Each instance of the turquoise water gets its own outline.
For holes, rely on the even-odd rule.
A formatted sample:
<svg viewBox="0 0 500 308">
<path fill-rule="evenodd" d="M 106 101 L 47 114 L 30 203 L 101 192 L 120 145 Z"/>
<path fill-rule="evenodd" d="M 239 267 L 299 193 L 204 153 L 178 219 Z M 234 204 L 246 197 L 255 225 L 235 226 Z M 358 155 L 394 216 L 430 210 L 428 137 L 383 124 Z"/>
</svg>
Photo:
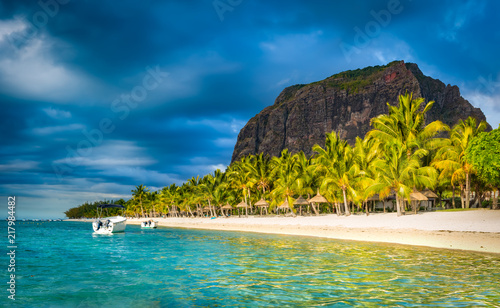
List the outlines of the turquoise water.
<svg viewBox="0 0 500 308">
<path fill-rule="evenodd" d="M 90 223 L 72 222 L 52 222 L 24 223 L 18 222 L 16 229 L 18 248 L 16 252 L 16 305 L 7 299 L 8 292 L 3 288 L 0 306 L 25 307 L 274 307 L 347 307 L 351 306 L 374 307 L 386 306 L 445 307 L 497 306 L 500 301 L 500 256 L 476 253 L 392 245 L 363 243 L 299 237 L 228 232 L 160 228 L 155 230 L 142 230 L 137 226 L 129 225 L 124 234 L 106 235 L 92 235 Z M 0 260 L 2 268 L 7 268 L 8 260 L 3 253 Z M 3 278 L 7 282 L 7 269 Z M 4 221 L 1 229 L 7 229 Z"/>
</svg>

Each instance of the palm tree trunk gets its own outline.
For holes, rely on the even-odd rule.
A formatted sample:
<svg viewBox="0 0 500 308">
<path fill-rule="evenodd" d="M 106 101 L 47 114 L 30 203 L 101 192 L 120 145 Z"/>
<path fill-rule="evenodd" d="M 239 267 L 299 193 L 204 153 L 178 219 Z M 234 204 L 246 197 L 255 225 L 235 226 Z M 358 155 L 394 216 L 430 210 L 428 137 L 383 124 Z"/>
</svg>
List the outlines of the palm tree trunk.
<svg viewBox="0 0 500 308">
<path fill-rule="evenodd" d="M 140 204 L 142 217 L 146 217 L 144 215 L 144 210 L 142 205 L 142 201 L 140 198 Z"/>
<path fill-rule="evenodd" d="M 316 210 L 316 205 L 313 201 L 313 203 L 311 203 L 312 208 L 314 212 L 318 217 L 319 215 L 319 213 L 317 209 Z"/>
<path fill-rule="evenodd" d="M 455 203 L 455 188 L 456 187 L 452 186 L 452 206 L 454 210 L 456 208 Z"/>
<path fill-rule="evenodd" d="M 364 201 L 363 203 L 364 203 L 366 211 L 366 216 L 369 216 L 369 211 L 368 202 Z"/>
<path fill-rule="evenodd" d="M 350 215 L 350 211 L 347 203 L 346 190 L 345 188 L 342 188 L 344 201 L 345 212 L 346 216 L 349 216 Z"/>
<path fill-rule="evenodd" d="M 401 203 L 400 205 L 401 201 L 400 198 L 396 193 L 396 201 L 397 215 L 398 217 L 402 215 L 401 208 Z"/>
<path fill-rule="evenodd" d="M 466 173 L 466 189 L 465 187 L 466 201 L 465 206 L 467 209 L 470 208 L 470 182 L 469 175 L 470 174 Z"/>
<path fill-rule="evenodd" d="M 498 201 L 497 190 L 493 191 L 493 193 L 492 197 L 493 197 L 492 207 L 494 210 L 498 209 Z"/>
</svg>

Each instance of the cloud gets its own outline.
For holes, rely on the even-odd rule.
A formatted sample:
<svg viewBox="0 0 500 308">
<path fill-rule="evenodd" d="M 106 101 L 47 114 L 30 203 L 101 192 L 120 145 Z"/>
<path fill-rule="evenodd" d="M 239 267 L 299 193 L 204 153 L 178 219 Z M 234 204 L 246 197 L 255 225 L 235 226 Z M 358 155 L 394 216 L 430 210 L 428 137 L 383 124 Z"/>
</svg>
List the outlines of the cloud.
<svg viewBox="0 0 500 308">
<path fill-rule="evenodd" d="M 50 117 L 54 119 L 67 119 L 72 117 L 71 112 L 57 109 L 51 108 L 53 107 L 49 107 L 47 108 L 43 108 L 42 110 Z"/>
<path fill-rule="evenodd" d="M 33 161 L 28 161 L 22 160 L 16 159 L 18 160 L 9 161 L 8 163 L 4 164 L 0 164 L 0 172 L 18 172 L 38 169 L 39 162 Z"/>
<path fill-rule="evenodd" d="M 85 125 L 76 123 L 74 124 L 62 125 L 58 126 L 40 127 L 33 128 L 32 131 L 33 134 L 43 136 L 50 135 L 58 133 L 85 129 Z"/>
</svg>

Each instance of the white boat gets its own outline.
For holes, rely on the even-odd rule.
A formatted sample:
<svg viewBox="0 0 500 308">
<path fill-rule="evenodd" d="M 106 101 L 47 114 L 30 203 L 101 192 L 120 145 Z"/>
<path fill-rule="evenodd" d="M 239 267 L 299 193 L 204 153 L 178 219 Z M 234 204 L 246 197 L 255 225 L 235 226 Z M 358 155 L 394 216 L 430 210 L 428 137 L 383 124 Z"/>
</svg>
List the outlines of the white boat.
<svg viewBox="0 0 500 308">
<path fill-rule="evenodd" d="M 102 210 L 104 208 L 120 208 L 124 209 L 125 207 L 121 205 L 113 204 L 102 204 L 97 206 L 98 210 L 99 217 L 92 223 L 93 229 L 95 234 L 109 234 L 121 232 L 124 232 L 126 225 L 126 218 L 122 216 L 117 216 L 101 218 Z"/>
<path fill-rule="evenodd" d="M 148 229 L 152 229 L 157 228 L 158 224 L 158 223 L 159 222 L 150 220 L 148 221 L 143 221 L 141 224 L 141 228 Z"/>
</svg>

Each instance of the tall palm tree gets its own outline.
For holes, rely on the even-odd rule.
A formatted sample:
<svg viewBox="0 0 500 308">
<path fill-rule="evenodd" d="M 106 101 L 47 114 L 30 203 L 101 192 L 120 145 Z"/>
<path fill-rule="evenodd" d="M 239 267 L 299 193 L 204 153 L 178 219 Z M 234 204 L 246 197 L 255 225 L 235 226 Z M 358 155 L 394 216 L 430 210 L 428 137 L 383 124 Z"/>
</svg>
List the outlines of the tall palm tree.
<svg viewBox="0 0 500 308">
<path fill-rule="evenodd" d="M 242 161 L 243 169 L 247 170 L 249 181 L 250 187 L 255 187 L 258 191 L 262 191 L 262 198 L 270 188 L 271 184 L 270 176 L 271 174 L 271 166 L 269 156 L 262 153 L 254 156 L 250 156 L 250 159 L 246 161 Z"/>
<path fill-rule="evenodd" d="M 441 175 L 451 177 L 452 185 L 458 183 L 461 188 L 462 207 L 469 208 L 470 206 L 470 176 L 473 172 L 472 166 L 466 159 L 465 154 L 466 150 L 473 138 L 486 129 L 486 122 L 482 121 L 478 124 L 476 119 L 472 117 L 468 117 L 465 121 L 461 120 L 454 126 L 450 133 L 450 138 L 445 140 L 444 144 L 439 149 L 432 164 L 434 166 L 441 171 Z"/>
<path fill-rule="evenodd" d="M 425 115 L 435 102 L 431 101 L 422 108 L 422 104 L 426 101 L 422 98 L 414 99 L 412 94 L 399 95 L 399 104 L 395 106 L 389 106 L 389 114 L 381 115 L 371 120 L 372 129 L 366 137 L 377 139 L 380 143 L 380 148 L 385 157 L 385 166 L 392 169 L 390 174 L 386 171 L 380 183 L 385 183 L 386 187 L 379 187 L 380 191 L 386 191 L 391 188 L 396 190 L 398 215 L 401 215 L 402 200 L 409 197 L 410 191 L 423 183 L 429 187 L 435 186 L 437 174 L 433 167 L 422 169 L 421 160 L 430 153 L 428 149 L 437 148 L 444 140 L 435 137 L 439 132 L 450 129 L 439 120 L 425 125 Z M 422 179 L 417 178 L 421 173 Z"/>
<path fill-rule="evenodd" d="M 356 195 L 355 199 L 360 203 L 365 205 L 366 216 L 370 210 L 368 208 L 367 199 L 375 193 L 375 192 L 369 188 L 378 180 L 379 173 L 376 169 L 376 165 L 381 159 L 381 155 L 378 140 L 369 137 L 362 139 L 357 136 L 354 151 L 354 155 L 355 163 L 359 168 L 361 175 L 356 183 L 355 182 L 356 190 L 355 188 Z"/>
<path fill-rule="evenodd" d="M 210 174 L 204 177 L 202 181 L 201 188 L 206 200 L 207 200 L 210 210 L 212 216 L 215 217 L 216 213 L 215 209 L 212 204 L 212 202 L 216 197 L 217 190 L 221 184 L 222 185 L 225 180 L 226 176 L 224 172 L 222 172 L 218 169 L 214 171 L 214 175 Z"/>
<path fill-rule="evenodd" d="M 398 140 L 401 145 L 406 152 L 408 158 L 416 148 L 437 147 L 435 137 L 441 131 L 449 129 L 446 125 L 440 121 L 434 121 L 425 126 L 425 114 L 430 110 L 435 101 L 428 102 L 422 110 L 422 105 L 426 100 L 423 98 L 414 99 L 412 93 L 398 96 L 399 104 L 396 106 L 391 106 L 388 102 L 389 113 L 380 115 L 371 120 L 371 124 L 373 128 L 367 135 L 376 139 L 382 142 L 390 142 L 394 139 Z"/>
<path fill-rule="evenodd" d="M 141 185 L 136 186 L 136 189 L 131 191 L 134 199 L 139 201 L 139 202 L 141 209 L 141 213 L 142 217 L 145 217 L 144 212 L 144 210 L 142 202 L 147 196 L 147 194 L 149 191 L 149 189 L 145 186 L 143 184 L 139 184 Z"/>
<path fill-rule="evenodd" d="M 251 181 L 249 177 L 250 172 L 248 169 L 251 162 L 252 156 L 246 156 L 239 161 L 233 164 L 227 171 L 229 183 L 228 188 L 238 190 L 236 191 L 241 191 L 241 195 L 245 203 L 249 203 L 250 192 L 250 188 L 254 182 Z M 248 209 L 246 209 L 246 214 L 248 214 Z"/>
<path fill-rule="evenodd" d="M 386 143 L 384 150 L 384 159 L 376 162 L 375 165 L 379 173 L 378 181 L 372 185 L 371 190 L 378 191 L 383 191 L 389 188 L 396 193 L 396 198 L 397 212 L 398 216 L 402 215 L 403 204 L 405 199 L 410 199 L 410 194 L 415 187 L 433 187 L 436 181 L 437 173 L 433 167 L 421 167 L 421 159 L 427 152 L 423 149 L 419 149 L 412 153 L 408 158 L 407 152 L 399 140 L 393 140 L 393 143 Z"/>
<path fill-rule="evenodd" d="M 277 206 L 278 206 L 281 201 L 287 200 L 291 210 L 293 211 L 293 204 L 294 200 L 293 197 L 297 191 L 297 177 L 298 175 L 297 154 L 292 156 L 286 148 L 281 153 L 281 157 L 273 157 L 271 160 L 271 164 L 273 171 L 272 176 L 275 177 L 274 188 L 271 192 L 272 198 L 271 204 Z"/>
<path fill-rule="evenodd" d="M 353 185 L 360 172 L 359 167 L 355 164 L 353 148 L 345 141 L 341 139 L 335 132 L 326 135 L 325 149 L 318 145 L 313 145 L 313 151 L 317 153 L 315 157 L 315 172 L 319 172 L 322 177 L 322 186 L 335 189 L 336 188 L 342 190 L 342 194 L 344 205 L 344 210 L 346 215 L 350 215 L 350 212 L 348 204 L 348 191 L 352 196 L 354 193 Z"/>
</svg>

